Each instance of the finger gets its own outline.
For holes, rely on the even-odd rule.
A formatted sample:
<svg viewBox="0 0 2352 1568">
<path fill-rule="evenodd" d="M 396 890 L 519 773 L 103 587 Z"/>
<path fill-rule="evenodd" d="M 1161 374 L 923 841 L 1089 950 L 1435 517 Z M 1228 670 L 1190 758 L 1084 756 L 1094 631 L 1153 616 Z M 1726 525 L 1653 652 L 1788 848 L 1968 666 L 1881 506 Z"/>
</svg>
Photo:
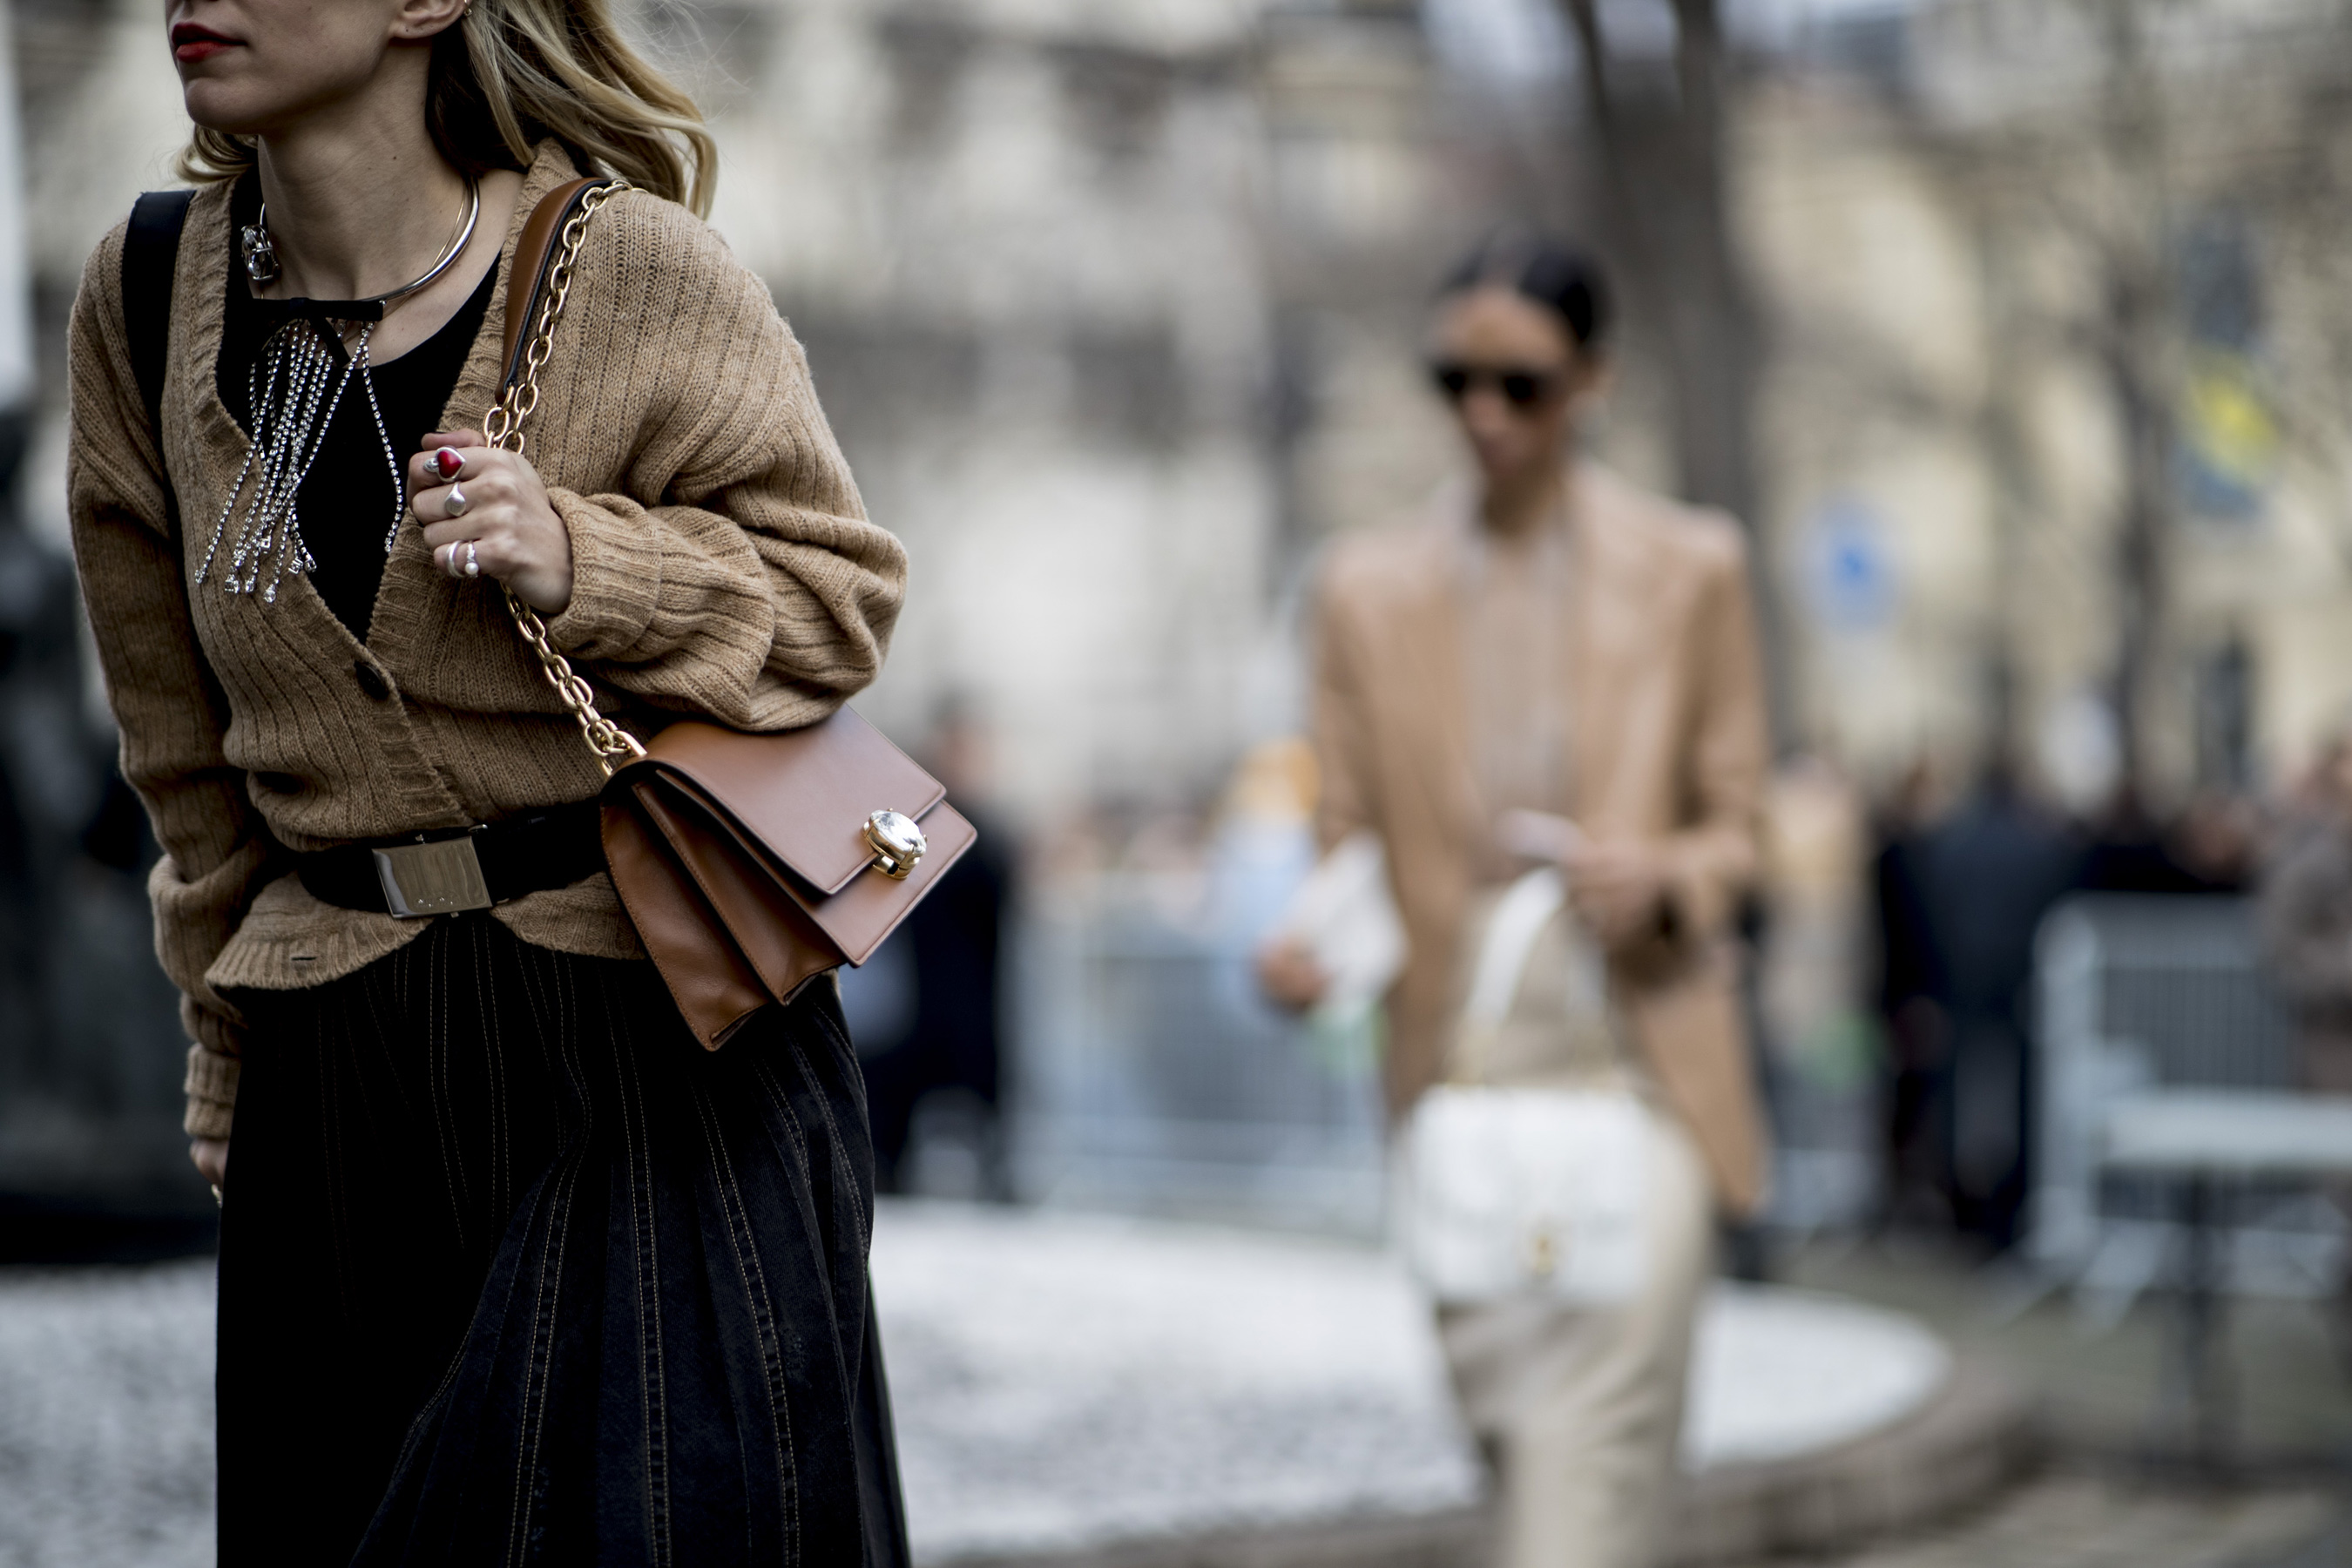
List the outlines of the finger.
<svg viewBox="0 0 2352 1568">
<path fill-rule="evenodd" d="M 472 477 L 479 471 L 479 453 L 469 461 L 460 449 L 443 443 L 435 443 L 411 458 L 407 467 L 411 494 L 425 489 L 446 486 L 457 479 Z M 439 461 L 439 454 L 448 452 L 458 458 L 459 466 L 454 474 L 445 471 Z"/>
<path fill-rule="evenodd" d="M 490 509 L 474 509 L 459 519 L 436 519 L 422 527 L 423 535 L 428 545 L 436 549 L 450 543 L 505 537 L 509 532 L 505 513 Z"/>
<path fill-rule="evenodd" d="M 413 492 L 409 508 L 421 526 L 428 528 L 455 520 L 450 511 L 451 491 L 463 489 L 467 504 L 457 515 L 461 517 L 477 510 L 487 498 L 480 493 L 481 479 L 467 479 L 454 484 L 434 484 Z"/>
<path fill-rule="evenodd" d="M 503 536 L 463 536 L 452 539 L 436 548 L 433 557 L 437 569 L 451 576 L 462 580 L 467 578 L 468 550 L 481 577 L 505 579 L 530 564 L 521 552 L 515 549 L 510 539 Z"/>
<path fill-rule="evenodd" d="M 469 481 L 499 469 L 505 455 L 475 442 L 469 443 L 454 438 L 448 441 L 429 440 L 407 465 L 413 489 L 435 487 L 459 481 Z M 457 464 L 454 470 L 442 465 L 444 455 Z"/>
<path fill-rule="evenodd" d="M 1594 885 L 1612 886 L 1621 884 L 1642 875 L 1642 865 L 1639 857 L 1613 850 L 1587 847 L 1571 851 L 1561 862 L 1571 880 Z"/>
<path fill-rule="evenodd" d="M 463 490 L 464 504 L 455 517 L 473 517 L 499 505 L 510 498 L 511 487 L 502 474 L 495 470 L 468 474 L 451 483 L 439 482 L 437 473 L 426 476 L 426 483 L 411 493 L 409 509 L 421 526 L 428 528 L 455 519 L 450 510 L 453 491 Z"/>
<path fill-rule="evenodd" d="M 502 531 L 497 533 L 481 536 L 470 542 L 475 547 L 474 558 L 483 577 L 507 578 L 525 563 L 510 533 Z M 464 555 L 463 546 L 458 546 L 458 553 Z"/>
<path fill-rule="evenodd" d="M 1580 917 L 1597 929 L 1607 931 L 1619 929 L 1628 922 L 1631 901 L 1623 898 L 1604 896 L 1585 898 L 1574 901 L 1573 907 Z"/>
<path fill-rule="evenodd" d="M 408 466 L 412 488 L 443 482 L 480 472 L 481 460 L 490 453 L 478 431 L 430 432 L 422 438 L 419 451 L 411 458 Z M 438 455 L 445 450 L 458 455 L 459 468 L 453 474 L 442 471 L 437 463 Z"/>
<path fill-rule="evenodd" d="M 493 575 L 488 555 L 478 540 L 457 540 L 436 548 L 434 553 L 435 567 L 445 574 L 460 581 L 468 580 L 468 547 L 472 548 L 471 561 L 478 567 L 481 577 Z"/>
</svg>

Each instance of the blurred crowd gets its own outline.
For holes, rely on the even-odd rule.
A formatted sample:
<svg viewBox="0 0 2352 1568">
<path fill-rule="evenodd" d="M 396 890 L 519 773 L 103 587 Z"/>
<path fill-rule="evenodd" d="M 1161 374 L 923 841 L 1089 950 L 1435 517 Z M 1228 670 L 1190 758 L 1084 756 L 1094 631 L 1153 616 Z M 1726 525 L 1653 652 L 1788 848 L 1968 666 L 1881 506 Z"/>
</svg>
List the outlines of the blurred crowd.
<svg viewBox="0 0 2352 1568">
<path fill-rule="evenodd" d="M 2069 815 L 2024 785 L 2016 768 L 1996 762 L 1958 791 L 1945 789 L 1925 763 L 1910 769 L 1870 805 L 1869 900 L 1876 968 L 1872 994 L 1884 1047 L 1885 1219 L 1899 1225 L 1950 1226 L 1998 1250 L 2017 1241 L 2024 1216 L 2033 1110 L 2034 942 L 2043 916 L 2074 893 L 2254 897 L 2266 968 L 2301 1019 L 2307 1086 L 2341 1092 L 2352 1087 L 2344 1022 L 2352 1018 L 2352 738 L 2339 736 L 2280 789 L 2203 790 L 2172 813 L 2158 813 L 2126 787 L 2092 815 Z"/>
</svg>

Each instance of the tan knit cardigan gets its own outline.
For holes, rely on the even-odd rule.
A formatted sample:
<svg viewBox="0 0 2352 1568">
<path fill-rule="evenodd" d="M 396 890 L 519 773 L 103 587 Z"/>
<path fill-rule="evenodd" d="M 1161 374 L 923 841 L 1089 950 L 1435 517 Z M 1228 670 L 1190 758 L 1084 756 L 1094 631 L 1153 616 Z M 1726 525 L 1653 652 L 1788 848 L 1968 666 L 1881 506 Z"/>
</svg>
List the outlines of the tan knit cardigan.
<svg viewBox="0 0 2352 1568">
<path fill-rule="evenodd" d="M 273 604 L 192 580 L 249 444 L 215 392 L 231 247 L 228 188 L 215 185 L 194 200 L 179 255 L 158 444 L 148 429 L 125 335 L 119 226 L 89 258 L 71 319 L 69 501 L 78 565 L 129 781 L 145 802 L 163 854 L 151 879 L 159 958 L 181 991 L 190 1036 L 188 1131 L 228 1135 L 244 1036 L 236 992 L 299 989 L 346 975 L 412 941 L 426 923 L 320 904 L 290 872 L 286 853 L 501 817 L 594 795 L 602 775 L 514 631 L 493 584 L 457 582 L 436 571 L 414 521 L 404 523 L 387 561 L 366 642 L 354 638 L 305 578 L 288 578 Z M 822 718 L 877 675 L 904 589 L 905 555 L 892 535 L 868 521 L 794 341 L 761 284 L 705 225 L 673 202 L 630 192 L 593 220 L 528 435 L 528 451 L 572 537 L 575 590 L 550 634 L 640 736 L 685 713 L 757 731 L 796 727 Z M 642 956 L 608 879 L 600 874 L 572 887 L 525 896 L 493 911 L 523 941 L 583 956 Z M 444 428 L 479 428 L 498 383 L 508 263 L 523 218 L 572 168 L 552 142 L 541 147 L 516 207 L 498 289 L 441 421 Z M 305 531 L 381 528 L 373 500 L 344 514 L 304 515 Z"/>
</svg>

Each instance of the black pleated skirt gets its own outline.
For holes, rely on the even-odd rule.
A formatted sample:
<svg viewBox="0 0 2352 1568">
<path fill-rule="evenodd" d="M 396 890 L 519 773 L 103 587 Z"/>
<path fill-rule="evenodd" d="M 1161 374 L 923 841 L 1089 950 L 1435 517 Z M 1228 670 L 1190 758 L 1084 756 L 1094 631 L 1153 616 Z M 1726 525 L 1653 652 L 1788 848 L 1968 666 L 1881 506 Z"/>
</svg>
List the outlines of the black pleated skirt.
<svg viewBox="0 0 2352 1568">
<path fill-rule="evenodd" d="M 442 919 L 406 948 L 354 975 L 304 993 L 239 995 L 254 1027 L 240 1089 L 222 1229 L 218 1362 L 220 1563 L 245 1564 L 903 1564 L 908 1559 L 888 1405 L 866 1278 L 873 1173 L 861 1079 L 830 984 L 762 1017 L 714 1054 L 687 1034 L 651 964 L 581 958 L 526 946 L 493 919 Z"/>
</svg>

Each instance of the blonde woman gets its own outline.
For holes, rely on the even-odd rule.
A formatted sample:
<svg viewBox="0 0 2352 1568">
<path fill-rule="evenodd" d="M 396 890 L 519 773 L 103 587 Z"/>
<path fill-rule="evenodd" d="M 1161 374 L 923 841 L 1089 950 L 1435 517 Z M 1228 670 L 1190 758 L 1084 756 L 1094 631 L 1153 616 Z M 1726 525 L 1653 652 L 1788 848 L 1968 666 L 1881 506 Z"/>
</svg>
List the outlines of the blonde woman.
<svg viewBox="0 0 2352 1568">
<path fill-rule="evenodd" d="M 601 870 L 593 803 L 602 777 L 509 619 L 499 585 L 510 586 L 640 737 L 685 714 L 758 731 L 813 722 L 875 678 L 900 601 L 903 553 L 864 513 L 794 342 L 761 286 L 703 224 L 715 158 L 690 102 L 625 48 L 603 0 L 171 0 L 162 17 L 196 129 L 182 170 L 198 187 L 162 269 L 119 228 L 91 258 L 73 318 L 70 496 L 79 570 L 123 750 L 164 852 L 152 879 L 158 952 L 184 996 L 194 1162 L 224 1194 L 218 1373 L 220 1559 L 225 1563 L 903 1563 L 907 1552 L 866 1267 L 872 1171 L 859 1076 L 829 986 L 768 1015 L 713 1054 L 688 1035 Z M 478 430 L 502 379 L 501 325 L 519 229 L 550 190 L 597 171 L 631 182 L 590 223 L 523 456 L 488 448 Z M 494 908 L 402 919 L 372 850 L 423 837 L 474 845 Z"/>
</svg>

